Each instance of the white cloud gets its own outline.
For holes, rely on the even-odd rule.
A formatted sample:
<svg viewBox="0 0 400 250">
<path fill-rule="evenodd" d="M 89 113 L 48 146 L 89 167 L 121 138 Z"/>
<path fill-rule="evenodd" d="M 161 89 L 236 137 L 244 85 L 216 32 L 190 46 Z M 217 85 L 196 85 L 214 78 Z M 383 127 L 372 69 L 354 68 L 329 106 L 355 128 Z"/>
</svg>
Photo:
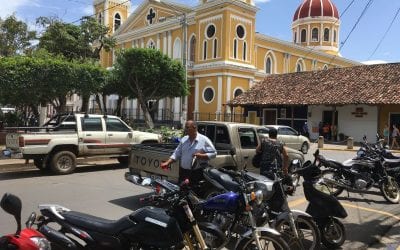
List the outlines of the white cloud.
<svg viewBox="0 0 400 250">
<path fill-rule="evenodd" d="M 272 0 L 254 0 L 255 3 L 264 3 L 269 2 Z"/>
<path fill-rule="evenodd" d="M 388 63 L 387 61 L 379 60 L 371 60 L 369 61 L 365 61 L 361 63 L 368 65 L 379 64 L 384 64 Z"/>
<path fill-rule="evenodd" d="M 37 6 L 37 1 L 35 0 L 8 0 L 7 3 L 8 4 L 3 4 L 0 9 L 0 17 L 2 18 L 6 18 L 6 17 L 11 15 L 16 12 L 18 12 L 18 9 L 25 6 Z"/>
</svg>

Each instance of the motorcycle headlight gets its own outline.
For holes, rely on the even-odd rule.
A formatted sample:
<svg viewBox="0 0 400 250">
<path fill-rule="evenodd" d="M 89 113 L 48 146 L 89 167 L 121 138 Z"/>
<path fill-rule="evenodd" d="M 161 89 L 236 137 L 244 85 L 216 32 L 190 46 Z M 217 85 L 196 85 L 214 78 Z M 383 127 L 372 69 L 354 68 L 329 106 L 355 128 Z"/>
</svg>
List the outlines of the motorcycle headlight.
<svg viewBox="0 0 400 250">
<path fill-rule="evenodd" d="M 251 193 L 251 200 L 256 202 L 258 205 L 262 203 L 263 199 L 263 194 L 262 190 L 258 190 L 256 191 Z"/>
<path fill-rule="evenodd" d="M 45 238 L 41 237 L 31 237 L 30 240 L 37 246 L 39 250 L 51 250 L 51 245 L 49 241 Z"/>
</svg>

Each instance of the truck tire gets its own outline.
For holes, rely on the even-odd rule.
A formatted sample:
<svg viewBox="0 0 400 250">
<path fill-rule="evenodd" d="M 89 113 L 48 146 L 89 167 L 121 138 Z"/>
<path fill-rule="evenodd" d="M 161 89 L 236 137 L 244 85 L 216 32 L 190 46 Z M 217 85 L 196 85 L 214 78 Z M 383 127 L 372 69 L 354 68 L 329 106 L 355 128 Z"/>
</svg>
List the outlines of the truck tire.
<svg viewBox="0 0 400 250">
<path fill-rule="evenodd" d="M 70 151 L 59 151 L 52 156 L 50 166 L 53 173 L 62 175 L 71 173 L 75 170 L 76 166 L 76 158 L 75 154 Z"/>
</svg>

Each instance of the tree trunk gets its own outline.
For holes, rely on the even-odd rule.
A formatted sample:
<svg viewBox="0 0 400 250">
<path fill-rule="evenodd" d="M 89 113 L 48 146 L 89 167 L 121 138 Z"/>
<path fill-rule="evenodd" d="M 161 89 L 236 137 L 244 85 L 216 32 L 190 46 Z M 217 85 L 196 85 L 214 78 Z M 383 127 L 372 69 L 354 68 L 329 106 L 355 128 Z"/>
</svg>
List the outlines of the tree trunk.
<svg viewBox="0 0 400 250">
<path fill-rule="evenodd" d="M 145 122 L 148 128 L 153 129 L 154 127 L 154 123 L 149 111 L 148 106 L 147 107 L 146 103 L 144 99 L 139 97 L 138 100 L 140 104 L 143 111 L 144 115 Z"/>
<path fill-rule="evenodd" d="M 82 106 L 80 110 L 80 112 L 82 112 L 86 113 L 89 109 L 89 100 L 90 100 L 89 96 L 85 95 L 82 95 Z"/>
</svg>

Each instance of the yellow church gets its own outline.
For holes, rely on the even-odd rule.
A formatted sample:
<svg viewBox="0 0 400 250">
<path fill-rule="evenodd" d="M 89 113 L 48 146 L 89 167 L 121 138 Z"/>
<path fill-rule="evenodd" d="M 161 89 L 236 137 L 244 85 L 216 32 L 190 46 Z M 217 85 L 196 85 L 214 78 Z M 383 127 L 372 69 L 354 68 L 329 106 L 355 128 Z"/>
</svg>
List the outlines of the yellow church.
<svg viewBox="0 0 400 250">
<path fill-rule="evenodd" d="M 258 9 L 253 0 L 201 0 L 193 7 L 162 0 L 144 0 L 132 13 L 130 0 L 94 0 L 94 9 L 98 21 L 109 27 L 112 36 L 116 38 L 117 45 L 113 52 L 101 52 L 101 64 L 105 67 L 112 67 L 116 50 L 123 48 L 151 48 L 159 50 L 174 59 L 181 61 L 186 69 L 190 93 L 188 97 L 163 99 L 158 104 L 158 111 L 153 115 L 155 120 L 172 120 L 178 124 L 186 119 L 205 120 L 236 120 L 251 122 L 235 114 L 243 112 L 239 108 L 231 109 L 226 104 L 235 97 L 244 92 L 271 74 L 280 74 L 296 72 L 322 70 L 330 68 L 359 65 L 359 63 L 339 56 L 339 36 L 340 26 L 339 13 L 332 0 L 299 0 L 299 6 L 293 13 L 292 31 L 293 41 L 284 41 L 256 32 L 256 13 Z M 133 119 L 140 119 L 142 113 L 136 100 L 124 100 L 123 105 L 126 115 Z M 112 107 L 112 97 L 108 102 Z"/>
</svg>

